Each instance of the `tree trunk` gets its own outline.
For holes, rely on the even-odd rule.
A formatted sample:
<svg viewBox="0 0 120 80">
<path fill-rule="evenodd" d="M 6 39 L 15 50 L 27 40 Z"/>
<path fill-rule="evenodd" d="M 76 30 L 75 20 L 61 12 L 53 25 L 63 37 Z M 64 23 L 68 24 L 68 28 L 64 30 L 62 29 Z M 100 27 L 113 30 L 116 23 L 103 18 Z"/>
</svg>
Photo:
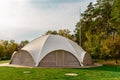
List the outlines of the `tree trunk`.
<svg viewBox="0 0 120 80">
<path fill-rule="evenodd" d="M 118 59 L 116 57 L 115 64 L 118 64 Z"/>
</svg>

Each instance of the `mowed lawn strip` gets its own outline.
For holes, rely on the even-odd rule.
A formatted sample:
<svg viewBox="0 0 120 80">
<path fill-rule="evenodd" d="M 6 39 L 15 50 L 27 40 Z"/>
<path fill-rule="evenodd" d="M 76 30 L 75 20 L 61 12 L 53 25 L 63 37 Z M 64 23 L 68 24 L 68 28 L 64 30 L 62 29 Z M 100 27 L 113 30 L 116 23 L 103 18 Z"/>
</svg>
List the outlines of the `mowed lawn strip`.
<svg viewBox="0 0 120 80">
<path fill-rule="evenodd" d="M 65 69 L 61 68 L 23 68 L 7 67 L 0 67 L 0 80 L 120 80 L 120 66 L 101 66 L 103 67 L 89 68 L 82 68 L 84 69 L 76 68 L 63 68 Z M 76 76 L 68 76 L 64 75 L 67 73 L 74 73 L 79 75 Z"/>
<path fill-rule="evenodd" d="M 0 64 L 5 63 L 9 63 L 11 61 L 9 60 L 2 60 L 1 59 Z"/>
</svg>

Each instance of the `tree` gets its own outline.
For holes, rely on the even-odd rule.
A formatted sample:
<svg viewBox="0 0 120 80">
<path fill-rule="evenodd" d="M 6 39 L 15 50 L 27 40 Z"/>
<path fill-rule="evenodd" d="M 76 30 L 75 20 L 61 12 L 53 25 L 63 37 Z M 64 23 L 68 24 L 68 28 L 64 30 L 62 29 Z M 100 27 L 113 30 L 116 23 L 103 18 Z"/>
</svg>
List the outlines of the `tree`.
<svg viewBox="0 0 120 80">
<path fill-rule="evenodd" d="M 0 60 L 2 60 L 3 54 L 4 53 L 3 50 L 3 46 L 0 45 Z"/>
<path fill-rule="evenodd" d="M 92 3 L 91 3 L 87 6 L 87 10 L 83 13 L 81 15 L 82 18 L 80 20 L 76 25 L 75 31 L 73 32 L 75 32 L 76 40 L 77 43 L 80 44 L 80 40 L 82 42 L 84 41 L 87 41 L 87 38 L 85 37 L 86 33 L 85 32 L 87 32 L 89 30 L 87 29 L 91 27 L 92 20 L 92 16 L 94 7 Z M 82 44 L 83 48 L 84 46 L 83 47 L 83 42 Z M 81 32 L 82 32 L 82 33 L 81 34 Z M 83 39 L 80 39 L 81 38 Z M 83 33 L 83 32 L 84 32 L 84 33 Z"/>
<path fill-rule="evenodd" d="M 50 30 L 45 33 L 45 35 L 53 34 L 54 35 L 60 35 L 65 37 L 71 40 L 75 41 L 75 39 L 74 35 L 73 35 L 70 33 L 72 32 L 67 29 L 61 29 L 57 31 L 53 30 L 55 31 Z"/>
<path fill-rule="evenodd" d="M 118 59 L 120 56 L 120 36 L 116 36 L 113 40 L 113 37 L 112 36 L 102 41 L 102 48 L 100 49 L 104 49 L 101 51 L 105 51 L 103 52 L 105 56 L 106 54 L 105 58 L 114 58 L 115 59 L 115 63 L 118 63 Z"/>
<path fill-rule="evenodd" d="M 18 45 L 19 49 L 18 50 L 22 48 L 30 42 L 27 40 L 23 40 L 25 41 L 21 41 L 19 47 Z"/>
<path fill-rule="evenodd" d="M 111 33 L 113 41 L 114 42 L 112 46 L 113 49 L 112 49 L 111 53 L 114 57 L 116 59 L 116 63 L 118 63 L 117 59 L 120 57 L 120 9 L 119 11 L 120 7 L 120 0 L 114 0 L 112 11 L 111 16 L 111 23 L 112 27 L 111 31 L 113 31 Z"/>
<path fill-rule="evenodd" d="M 6 59 L 10 59 L 11 57 L 11 56 L 15 50 L 17 48 L 18 44 L 14 42 L 16 41 L 12 40 L 8 41 L 6 40 L 1 40 L 0 43 L 0 60 Z"/>
<path fill-rule="evenodd" d="M 111 21 L 112 27 L 117 30 L 117 31 L 120 36 L 120 9 L 119 11 L 120 7 L 120 0 L 114 0 L 113 7 L 111 15 L 112 16 Z"/>
<path fill-rule="evenodd" d="M 14 40 L 10 40 L 8 46 L 7 50 L 6 59 L 10 59 L 12 55 L 17 48 L 18 46 L 18 42 L 17 44 Z"/>
<path fill-rule="evenodd" d="M 54 31 L 49 30 L 44 34 L 47 35 L 52 34 L 56 35 L 57 33 L 58 32 L 54 30 Z"/>
<path fill-rule="evenodd" d="M 110 35 L 111 37 L 112 29 L 110 21 L 112 8 L 111 1 L 113 0 L 97 0 L 97 3 L 93 5 L 94 4 L 90 3 L 84 13 L 81 14 L 82 18 L 80 20 L 77 24 L 75 30 L 75 37 L 77 38 L 76 42 L 79 43 L 80 43 L 80 39 L 79 38 L 83 38 L 81 39 L 82 43 L 82 47 L 87 51 L 93 55 L 91 56 L 95 56 L 93 57 L 97 56 L 97 58 L 101 58 L 102 52 L 100 49 L 101 49 L 101 44 L 102 40 L 107 39 Z M 80 36 L 81 34 L 81 37 Z"/>
<path fill-rule="evenodd" d="M 1 40 L 1 49 L 2 47 L 1 59 L 7 58 L 6 57 L 7 54 L 8 50 L 7 52 L 8 47 L 8 43 L 9 44 L 7 40 Z"/>
</svg>

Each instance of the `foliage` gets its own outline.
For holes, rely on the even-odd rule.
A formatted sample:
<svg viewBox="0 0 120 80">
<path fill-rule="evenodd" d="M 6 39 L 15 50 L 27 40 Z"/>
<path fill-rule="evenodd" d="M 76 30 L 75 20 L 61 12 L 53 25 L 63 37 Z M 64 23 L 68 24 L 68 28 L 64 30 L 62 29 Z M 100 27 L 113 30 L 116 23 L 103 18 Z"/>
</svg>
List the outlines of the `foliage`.
<svg viewBox="0 0 120 80">
<path fill-rule="evenodd" d="M 78 68 L 77 69 L 71 68 L 64 68 L 66 69 L 58 68 L 22 68 L 6 67 L 0 67 L 0 76 L 1 74 L 0 79 L 3 80 L 120 80 L 120 66 L 101 66 L 103 67 L 89 68 L 82 69 Z M 63 75 L 67 73 L 76 73 L 79 75 L 77 76 L 64 76 L 66 75 Z"/>
<path fill-rule="evenodd" d="M 3 59 L 10 59 L 10 58 L 12 54 L 16 48 L 18 44 L 14 42 L 16 41 L 12 40 L 8 41 L 6 40 L 1 40 L 0 43 L 0 48 L 1 46 L 0 50 L 0 54 L 1 54 L 0 58 Z"/>
<path fill-rule="evenodd" d="M 25 41 L 21 41 L 19 47 L 18 45 L 19 49 L 18 50 L 22 48 L 30 42 L 27 40 L 23 40 Z"/>
<path fill-rule="evenodd" d="M 0 43 L 0 60 L 9 59 L 10 59 L 12 54 L 13 54 L 14 51 L 19 50 L 19 47 L 23 48 L 21 47 L 25 46 L 28 42 L 26 39 L 25 41 L 21 41 L 20 45 L 13 40 L 8 41 L 6 40 L 1 40 Z M 23 46 L 21 46 L 21 45 L 22 45 Z"/>
<path fill-rule="evenodd" d="M 103 52 L 105 56 L 106 54 L 105 58 L 110 58 L 111 57 L 116 59 L 116 64 L 117 62 L 118 64 L 117 59 L 120 58 L 120 36 L 116 36 L 115 38 L 111 37 L 108 38 L 102 42 L 102 49 L 101 47 L 102 51 L 105 51 Z"/>
<path fill-rule="evenodd" d="M 113 9 L 112 10 L 112 14 L 110 15 L 112 15 L 111 19 L 111 23 L 114 29 L 115 28 L 116 29 L 119 35 L 120 35 L 120 9 L 119 11 L 120 7 L 120 0 L 114 0 Z"/>
<path fill-rule="evenodd" d="M 75 41 L 75 37 L 70 33 L 72 32 L 67 29 L 61 29 L 57 31 L 56 30 L 52 31 L 53 30 L 49 30 L 44 34 L 47 35 L 51 34 L 56 35 L 60 35 L 72 40 Z"/>
<path fill-rule="evenodd" d="M 53 30 L 55 31 L 49 30 L 45 33 L 45 35 L 54 34 L 52 35 L 57 35 L 57 31 Z"/>
</svg>

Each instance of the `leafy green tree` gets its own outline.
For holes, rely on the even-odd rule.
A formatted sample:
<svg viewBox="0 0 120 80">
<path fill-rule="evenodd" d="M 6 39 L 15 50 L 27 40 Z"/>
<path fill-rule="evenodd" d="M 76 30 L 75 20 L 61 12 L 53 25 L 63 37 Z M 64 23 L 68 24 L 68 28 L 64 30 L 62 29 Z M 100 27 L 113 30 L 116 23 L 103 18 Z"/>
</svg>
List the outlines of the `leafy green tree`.
<svg viewBox="0 0 120 80">
<path fill-rule="evenodd" d="M 82 18 L 80 20 L 76 25 L 75 32 L 74 30 L 76 38 L 76 42 L 79 44 L 82 42 L 85 41 L 87 41 L 87 38 L 85 37 L 86 33 L 88 30 L 88 28 L 92 27 L 92 16 L 94 8 L 93 4 L 91 3 L 87 6 L 87 10 L 83 13 L 81 15 Z M 84 43 L 82 43 L 82 47 L 84 47 L 83 44 Z M 83 39 L 80 39 L 81 38 Z M 80 41 L 81 41 L 81 42 L 80 42 Z"/>
<path fill-rule="evenodd" d="M 57 34 L 65 37 L 71 40 L 75 41 L 75 37 L 70 33 L 72 32 L 67 29 L 61 29 L 57 31 Z"/>
<path fill-rule="evenodd" d="M 8 51 L 7 52 L 8 44 L 9 44 L 7 40 L 1 40 L 2 53 L 1 54 L 2 58 L 1 56 L 2 59 L 6 58 L 7 53 Z"/>
<path fill-rule="evenodd" d="M 102 48 L 101 48 L 103 52 L 104 50 L 103 54 L 104 53 L 105 56 L 106 54 L 105 58 L 114 58 L 115 59 L 115 63 L 118 63 L 118 58 L 120 58 L 120 36 L 116 36 L 114 39 L 112 36 L 102 41 L 101 46 L 102 44 Z"/>
<path fill-rule="evenodd" d="M 95 4 L 90 3 L 84 13 L 81 14 L 82 18 L 80 20 L 77 24 L 75 30 L 75 35 L 77 39 L 76 42 L 79 43 L 80 43 L 80 39 L 82 43 L 82 47 L 87 51 L 92 54 L 93 57 L 98 58 L 102 58 L 101 44 L 102 40 L 106 39 L 107 37 L 111 36 L 112 30 L 111 24 L 110 21 L 112 8 L 111 1 L 113 0 L 97 0 L 97 3 Z"/>
<path fill-rule="evenodd" d="M 56 35 L 60 35 L 72 40 L 75 41 L 75 39 L 74 35 L 73 35 L 70 33 L 72 32 L 67 29 L 61 29 L 57 31 L 53 30 L 55 31 L 50 30 L 45 33 L 45 35 L 53 34 Z"/>
<path fill-rule="evenodd" d="M 113 28 L 116 29 L 116 30 L 120 36 L 120 9 L 119 11 L 120 7 L 120 0 L 114 0 L 112 12 L 111 16 L 112 14 L 111 23 Z"/>
<path fill-rule="evenodd" d="M 30 42 L 27 40 L 23 40 L 25 41 L 21 41 L 19 47 L 18 45 L 18 50 L 22 48 Z"/>
<path fill-rule="evenodd" d="M 13 52 L 17 49 L 18 45 L 19 44 L 14 41 L 15 40 L 10 40 L 9 44 L 8 45 L 6 57 L 6 59 L 10 59 L 12 54 L 13 54 Z"/>
<path fill-rule="evenodd" d="M 4 53 L 3 50 L 3 46 L 0 45 L 0 60 L 2 60 L 3 54 Z"/>
<path fill-rule="evenodd" d="M 55 31 L 49 30 L 44 34 L 47 35 L 52 34 L 56 35 L 57 33 L 57 31 L 53 30 Z"/>
<path fill-rule="evenodd" d="M 10 59 L 12 54 L 16 49 L 18 45 L 17 42 L 16 44 L 14 40 L 6 41 L 8 40 L 1 40 L 0 43 L 0 60 L 6 59 Z"/>
</svg>

